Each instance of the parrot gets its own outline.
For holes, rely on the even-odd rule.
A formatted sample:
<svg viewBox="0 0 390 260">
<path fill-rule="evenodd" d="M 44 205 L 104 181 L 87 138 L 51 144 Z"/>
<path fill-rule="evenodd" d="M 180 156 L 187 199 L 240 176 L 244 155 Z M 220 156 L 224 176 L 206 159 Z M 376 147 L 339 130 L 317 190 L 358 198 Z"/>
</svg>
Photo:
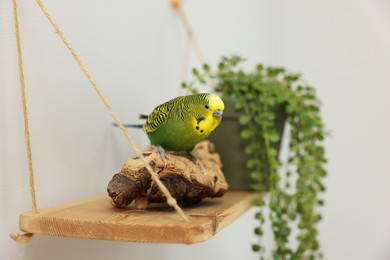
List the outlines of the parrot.
<svg viewBox="0 0 390 260">
<path fill-rule="evenodd" d="M 146 123 L 142 126 L 136 125 L 124 125 L 128 127 L 142 127 L 146 133 L 152 146 L 159 151 L 162 159 L 166 162 L 167 158 L 165 150 L 172 151 L 186 151 L 200 168 L 204 173 L 204 169 L 200 162 L 191 152 L 197 143 L 208 137 L 221 122 L 224 108 L 224 104 L 221 98 L 215 94 L 203 93 L 195 94 L 183 96 L 179 96 L 162 104 L 157 106 L 148 116 L 141 115 L 140 119 L 146 119 Z"/>
</svg>

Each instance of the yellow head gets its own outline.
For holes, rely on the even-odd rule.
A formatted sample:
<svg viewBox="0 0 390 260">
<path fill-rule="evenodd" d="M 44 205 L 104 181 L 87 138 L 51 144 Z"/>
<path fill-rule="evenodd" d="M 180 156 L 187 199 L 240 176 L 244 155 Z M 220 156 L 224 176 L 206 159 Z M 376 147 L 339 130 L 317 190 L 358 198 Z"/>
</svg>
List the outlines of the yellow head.
<svg viewBox="0 0 390 260">
<path fill-rule="evenodd" d="M 197 135 L 201 138 L 205 138 L 219 125 L 221 121 L 224 108 L 224 104 L 220 97 L 216 95 L 212 94 L 199 94 L 191 96 L 197 100 L 196 105 L 194 103 L 193 112 L 194 110 L 192 125 Z"/>
<path fill-rule="evenodd" d="M 218 126 L 221 121 L 223 112 L 224 110 L 224 104 L 222 100 L 219 96 L 212 94 L 210 94 L 209 102 L 208 106 L 209 106 L 210 113 L 213 117 L 214 119 L 217 123 L 213 129 L 213 131 L 215 127 Z"/>
</svg>

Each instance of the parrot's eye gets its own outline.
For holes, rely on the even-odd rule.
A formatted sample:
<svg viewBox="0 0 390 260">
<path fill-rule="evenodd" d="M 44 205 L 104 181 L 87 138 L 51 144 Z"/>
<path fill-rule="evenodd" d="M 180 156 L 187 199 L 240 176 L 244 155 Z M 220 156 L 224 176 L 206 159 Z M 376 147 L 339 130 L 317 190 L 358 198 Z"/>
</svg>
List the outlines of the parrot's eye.
<svg viewBox="0 0 390 260">
<path fill-rule="evenodd" d="M 205 107 L 205 109 L 209 109 L 209 105 L 206 104 Z"/>
</svg>

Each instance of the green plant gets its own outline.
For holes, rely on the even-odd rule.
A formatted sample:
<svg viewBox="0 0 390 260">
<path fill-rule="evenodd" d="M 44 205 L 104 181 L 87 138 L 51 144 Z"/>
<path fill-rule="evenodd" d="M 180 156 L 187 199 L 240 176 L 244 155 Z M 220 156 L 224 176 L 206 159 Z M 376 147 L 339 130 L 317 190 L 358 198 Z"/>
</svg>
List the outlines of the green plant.
<svg viewBox="0 0 390 260">
<path fill-rule="evenodd" d="M 201 70 L 193 70 L 194 80 L 189 83 L 183 83 L 183 88 L 196 93 L 195 84 L 212 85 L 214 90 L 224 97 L 231 97 L 235 99 L 235 109 L 245 111 L 239 118 L 239 122 L 242 126 L 241 138 L 249 141 L 244 150 L 249 157 L 247 163 L 253 183 L 253 189 L 259 191 L 267 191 L 269 199 L 255 201 L 258 210 L 255 216 L 259 224 L 255 229 L 255 233 L 259 236 L 259 243 L 252 246 L 253 250 L 259 253 L 260 259 L 264 259 L 268 254 L 261 242 L 263 234 L 263 228 L 266 217 L 263 212 L 265 207 L 269 208 L 269 216 L 274 238 L 274 245 L 269 253 L 275 259 L 315 259 L 322 258 L 318 236 L 317 224 L 321 219 L 317 206 L 324 204 L 319 195 L 325 190 L 323 179 L 326 175 L 324 148 L 322 144 L 325 134 L 324 127 L 320 114 L 320 103 L 316 97 L 314 88 L 303 83 L 300 75 L 287 72 L 284 68 L 276 67 L 266 67 L 260 64 L 252 71 L 248 72 L 243 71 L 238 65 L 244 60 L 236 55 L 228 58 L 223 58 L 216 69 L 211 69 L 209 65 L 205 64 Z M 286 122 L 289 130 L 288 153 L 285 160 L 278 160 L 278 152 L 274 145 L 281 139 L 275 128 L 278 107 L 282 109 L 287 117 Z M 297 243 L 290 243 L 293 229 L 297 230 Z"/>
</svg>

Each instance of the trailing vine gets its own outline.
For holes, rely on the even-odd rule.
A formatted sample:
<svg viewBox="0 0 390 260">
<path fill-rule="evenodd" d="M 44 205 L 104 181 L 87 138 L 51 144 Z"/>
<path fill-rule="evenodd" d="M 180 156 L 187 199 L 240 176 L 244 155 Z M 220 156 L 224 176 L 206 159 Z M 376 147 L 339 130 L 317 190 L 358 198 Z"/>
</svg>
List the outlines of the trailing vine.
<svg viewBox="0 0 390 260">
<path fill-rule="evenodd" d="M 223 98 L 235 98 L 235 109 L 243 112 L 239 118 L 242 129 L 240 134 L 242 139 L 249 141 L 244 151 L 249 157 L 247 164 L 253 182 L 252 186 L 255 191 L 267 191 L 268 199 L 254 201 L 258 209 L 255 215 L 259 225 L 253 230 L 259 238 L 259 243 L 252 245 L 252 249 L 259 254 L 260 260 L 270 256 L 274 259 L 315 259 L 322 258 L 318 236 L 317 224 L 322 219 L 317 206 L 324 204 L 319 195 L 326 190 L 323 183 L 326 172 L 324 166 L 326 162 L 323 144 L 325 133 L 324 127 L 320 112 L 320 105 L 313 87 L 303 83 L 300 74 L 289 73 L 284 68 L 276 67 L 268 67 L 258 64 L 253 71 L 246 72 L 238 67 L 243 59 L 236 56 L 221 59 L 216 69 L 212 69 L 206 63 L 201 70 L 193 70 L 194 80 L 189 83 L 183 83 L 183 88 L 196 93 L 195 84 L 212 85 L 214 91 L 221 94 Z M 281 117 L 289 128 L 288 157 L 283 161 L 278 159 L 281 136 L 276 126 Z M 268 253 L 261 242 L 266 217 L 263 212 L 265 207 L 269 208 L 269 217 L 274 239 L 274 245 Z M 293 230 L 296 235 L 296 243 L 292 243 Z"/>
</svg>

